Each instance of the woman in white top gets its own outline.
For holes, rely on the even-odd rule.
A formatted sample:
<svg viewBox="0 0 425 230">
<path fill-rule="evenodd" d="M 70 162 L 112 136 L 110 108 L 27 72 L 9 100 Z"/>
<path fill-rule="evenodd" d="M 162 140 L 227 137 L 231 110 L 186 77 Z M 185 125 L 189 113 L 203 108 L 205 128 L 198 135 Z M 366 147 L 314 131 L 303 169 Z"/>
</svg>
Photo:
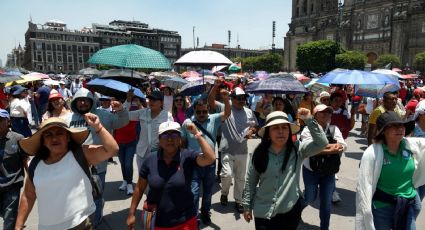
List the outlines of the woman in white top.
<svg viewBox="0 0 425 230">
<path fill-rule="evenodd" d="M 14 85 L 10 90 L 10 94 L 12 98 L 10 105 L 10 113 L 12 130 L 24 136 L 25 137 L 29 137 L 32 133 L 29 124 L 27 111 L 28 107 L 27 101 L 25 101 L 27 88 L 20 85 Z"/>
<path fill-rule="evenodd" d="M 88 112 L 85 116 L 86 123 L 93 128 L 99 136 L 103 145 L 81 145 L 85 140 L 89 133 L 87 129 L 70 129 L 64 120 L 56 117 L 45 120 L 41 125 L 39 130 L 30 137 L 19 141 L 21 148 L 29 155 L 35 155 L 32 162 L 38 158 L 38 164 L 35 165 L 30 162 L 30 174 L 33 167 L 32 181 L 30 176 L 26 178 L 24 189 L 20 202 L 16 224 L 16 229 L 23 229 L 28 216 L 31 211 L 36 200 L 38 205 L 39 223 L 38 229 L 48 230 L 52 229 L 92 229 L 91 217 L 95 210 L 95 205 L 93 201 L 92 188 L 90 180 L 76 159 L 79 156 L 86 160 L 88 165 L 95 165 L 110 158 L 118 152 L 118 145 L 114 139 L 108 131 L 104 129 L 98 117 Z"/>
<path fill-rule="evenodd" d="M 59 92 L 53 89 L 52 89 L 49 96 L 48 101 L 48 105 L 46 113 L 43 115 L 42 120 L 43 121 L 51 117 L 58 117 L 66 121 L 69 126 L 71 120 L 72 114 L 71 110 L 69 110 L 63 97 Z"/>
</svg>

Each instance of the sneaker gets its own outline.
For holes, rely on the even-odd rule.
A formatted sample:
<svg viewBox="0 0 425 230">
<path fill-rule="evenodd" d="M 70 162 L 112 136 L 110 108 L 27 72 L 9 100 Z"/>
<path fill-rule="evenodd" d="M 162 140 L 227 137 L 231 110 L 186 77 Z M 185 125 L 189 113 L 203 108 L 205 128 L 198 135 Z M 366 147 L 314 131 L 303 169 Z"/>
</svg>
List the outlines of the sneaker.
<svg viewBox="0 0 425 230">
<path fill-rule="evenodd" d="M 243 205 L 239 203 L 235 203 L 235 209 L 236 209 L 238 213 L 243 213 L 244 211 Z"/>
<path fill-rule="evenodd" d="M 208 212 L 201 212 L 200 217 L 201 220 L 204 225 L 210 225 L 211 223 L 210 213 Z"/>
<path fill-rule="evenodd" d="M 223 206 L 227 206 L 228 202 L 228 200 L 227 196 L 223 195 L 221 195 L 220 200 L 221 205 Z"/>
<path fill-rule="evenodd" d="M 132 195 L 133 193 L 133 185 L 131 184 L 127 184 L 127 195 Z"/>
<path fill-rule="evenodd" d="M 342 201 L 342 200 L 338 192 L 334 191 L 332 195 L 332 201 L 333 203 L 337 203 L 341 201 Z"/>
<path fill-rule="evenodd" d="M 127 187 L 127 182 L 125 181 L 124 180 L 119 188 L 120 191 L 125 191 Z"/>
</svg>

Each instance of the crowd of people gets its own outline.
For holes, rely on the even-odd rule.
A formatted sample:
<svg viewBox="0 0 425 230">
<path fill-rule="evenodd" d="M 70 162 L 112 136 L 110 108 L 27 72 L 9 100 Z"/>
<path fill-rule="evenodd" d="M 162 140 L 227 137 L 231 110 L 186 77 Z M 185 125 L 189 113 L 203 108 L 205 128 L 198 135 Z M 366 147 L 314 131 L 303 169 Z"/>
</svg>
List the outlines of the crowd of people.
<svg viewBox="0 0 425 230">
<path fill-rule="evenodd" d="M 332 202 L 343 202 L 336 191 L 336 178 L 341 167 L 341 157 L 348 147 L 346 141 L 357 120 L 361 122 L 361 135 L 369 142 L 360 163 L 356 196 L 356 229 L 416 229 L 415 220 L 422 208 L 421 203 L 425 195 L 425 118 L 425 93 L 419 81 L 407 81 L 398 92 L 386 92 L 382 99 L 357 96 L 351 86 L 334 85 L 321 92 L 308 92 L 302 95 L 290 94 L 271 94 L 253 95 L 245 92 L 246 81 L 236 80 L 229 82 L 220 77 L 213 84 L 207 85 L 205 92 L 195 96 L 183 96 L 179 91 L 154 80 L 141 84 L 140 89 L 147 97 L 141 99 L 130 90 L 124 99 L 102 95 L 86 88 L 84 79 L 77 79 L 68 86 L 63 82 L 56 86 L 38 84 L 14 85 L 7 89 L 0 84 L 0 201 L 0 214 L 3 218 L 3 230 L 22 230 L 36 200 L 39 216 L 38 229 L 96 229 L 102 221 L 104 204 L 103 193 L 104 189 L 117 189 L 132 197 L 126 221 L 128 229 L 135 229 L 137 208 L 143 210 L 143 224 L 152 226 L 156 229 L 198 229 L 200 224 L 211 225 L 211 201 L 214 183 L 221 183 L 220 205 L 229 206 L 229 192 L 232 185 L 235 212 L 242 213 L 246 222 L 255 221 L 255 229 L 296 229 L 300 222 L 303 209 L 319 198 L 320 229 L 330 229 Z M 122 182 L 118 188 L 105 187 L 108 161 L 117 154 L 121 166 Z M 248 141 L 251 137 L 262 140 L 250 156 L 248 152 Z M 138 180 L 133 184 L 133 170 L 137 170 Z M 135 159 L 138 169 L 132 168 Z M 146 199 L 139 206 L 145 193 Z"/>
</svg>

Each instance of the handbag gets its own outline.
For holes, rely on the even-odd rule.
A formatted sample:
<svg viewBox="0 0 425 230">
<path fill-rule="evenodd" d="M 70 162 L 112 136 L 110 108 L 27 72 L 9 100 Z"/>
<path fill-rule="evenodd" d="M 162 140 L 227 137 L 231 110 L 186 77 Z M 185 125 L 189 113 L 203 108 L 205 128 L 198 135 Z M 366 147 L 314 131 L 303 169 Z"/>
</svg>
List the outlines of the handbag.
<svg viewBox="0 0 425 230">
<path fill-rule="evenodd" d="M 148 204 L 145 200 L 141 214 L 141 217 L 142 229 L 147 230 L 153 230 L 155 229 L 156 211 L 156 205 L 154 204 Z"/>
<path fill-rule="evenodd" d="M 327 155 L 316 155 L 309 158 L 310 168 L 315 172 L 319 173 L 323 175 L 331 175 L 337 173 L 339 170 L 341 162 L 340 159 L 340 155 L 338 154 L 331 154 Z M 329 142 L 329 144 L 333 144 L 337 143 L 335 139 L 333 138 L 335 131 L 335 126 L 331 125 L 327 131 L 326 136 Z"/>
</svg>

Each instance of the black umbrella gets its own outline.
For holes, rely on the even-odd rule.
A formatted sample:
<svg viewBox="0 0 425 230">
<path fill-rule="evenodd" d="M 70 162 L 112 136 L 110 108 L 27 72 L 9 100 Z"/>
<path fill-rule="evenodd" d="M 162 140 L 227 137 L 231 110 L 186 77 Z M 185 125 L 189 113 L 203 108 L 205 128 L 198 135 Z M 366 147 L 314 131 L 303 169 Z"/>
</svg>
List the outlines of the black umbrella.
<svg viewBox="0 0 425 230">
<path fill-rule="evenodd" d="M 139 85 L 143 82 L 147 80 L 147 75 L 144 73 L 134 71 L 126 69 L 112 69 L 107 71 L 99 78 L 104 79 L 113 79 L 119 81 L 135 86 Z"/>
</svg>

